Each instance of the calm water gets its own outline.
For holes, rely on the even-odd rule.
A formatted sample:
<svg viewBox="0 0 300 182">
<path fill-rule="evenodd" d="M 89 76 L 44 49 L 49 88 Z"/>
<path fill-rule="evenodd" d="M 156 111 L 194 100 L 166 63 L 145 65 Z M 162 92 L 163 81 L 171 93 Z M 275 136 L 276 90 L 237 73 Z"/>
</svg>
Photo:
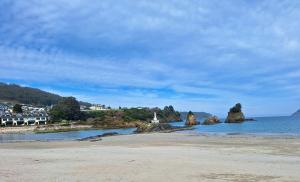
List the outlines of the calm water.
<svg viewBox="0 0 300 182">
<path fill-rule="evenodd" d="M 21 141 L 53 141 L 70 140 L 74 140 L 88 137 L 93 136 L 99 135 L 110 132 L 116 132 L 120 134 L 129 134 L 134 132 L 135 128 L 131 128 L 129 129 L 118 129 L 98 130 L 92 130 L 72 131 L 68 132 L 52 133 L 38 134 L 34 133 L 18 134 L 0 134 L 0 143 L 14 142 Z"/>
<path fill-rule="evenodd" d="M 223 123 L 215 125 L 211 125 L 207 126 L 203 125 L 194 126 L 195 130 L 191 132 L 202 133 L 206 133 L 229 134 L 248 134 L 271 135 L 300 135 L 300 118 L 290 117 L 260 117 L 256 118 L 253 118 L 257 121 L 250 121 L 238 124 L 229 124 Z M 184 121 L 179 123 L 175 123 L 172 125 L 182 126 L 184 125 Z"/>
<path fill-rule="evenodd" d="M 220 124 L 207 126 L 203 125 L 194 126 L 194 130 L 184 132 L 201 133 L 226 134 L 243 134 L 272 135 L 300 135 L 300 118 L 286 117 L 262 117 L 260 118 L 256 118 L 255 117 L 256 121 L 252 121 L 246 122 L 239 124 L 228 124 L 222 123 Z M 120 134 L 132 134 L 135 128 L 130 129 L 121 129 L 99 130 L 94 130 L 76 131 L 57 133 L 37 134 L 33 133 L 21 134 L 0 134 L 0 143 L 6 142 L 27 141 L 39 140 L 40 141 L 49 141 L 70 140 L 74 140 L 98 135 L 109 132 L 116 132 Z M 172 123 L 172 125 L 177 126 L 184 126 L 184 122 L 179 122 L 175 123 Z"/>
</svg>

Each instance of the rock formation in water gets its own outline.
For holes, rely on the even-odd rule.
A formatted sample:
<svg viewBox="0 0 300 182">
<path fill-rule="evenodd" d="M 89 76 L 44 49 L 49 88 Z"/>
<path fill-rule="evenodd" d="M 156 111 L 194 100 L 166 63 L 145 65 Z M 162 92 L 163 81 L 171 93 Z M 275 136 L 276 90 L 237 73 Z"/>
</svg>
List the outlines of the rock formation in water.
<svg viewBox="0 0 300 182">
<path fill-rule="evenodd" d="M 191 129 L 188 127 L 183 127 L 173 126 L 167 123 L 140 123 L 136 125 L 137 129 L 136 129 L 135 133 L 144 133 L 161 132 L 172 132 L 177 131 Z"/>
<path fill-rule="evenodd" d="M 193 112 L 189 111 L 189 114 L 188 112 L 187 117 L 185 125 L 189 126 L 196 125 L 200 124 L 201 123 L 197 122 L 197 119 Z"/>
<path fill-rule="evenodd" d="M 214 115 L 211 114 L 206 112 L 193 112 L 193 113 L 197 119 L 208 118 Z M 187 117 L 188 113 L 189 112 L 180 112 L 180 116 L 182 121 L 185 121 Z"/>
<path fill-rule="evenodd" d="M 136 126 L 137 128 L 136 133 L 145 133 L 156 132 L 172 129 L 172 126 L 170 124 L 166 123 L 141 123 Z"/>
<path fill-rule="evenodd" d="M 201 124 L 206 125 L 210 125 L 219 124 L 220 123 L 220 119 L 216 116 L 213 116 L 208 118 Z"/>
<path fill-rule="evenodd" d="M 237 104 L 233 107 L 232 107 L 228 113 L 228 114 L 227 118 L 225 122 L 228 123 L 240 123 L 245 121 L 245 117 L 242 111 L 242 105 L 239 103 Z"/>
</svg>

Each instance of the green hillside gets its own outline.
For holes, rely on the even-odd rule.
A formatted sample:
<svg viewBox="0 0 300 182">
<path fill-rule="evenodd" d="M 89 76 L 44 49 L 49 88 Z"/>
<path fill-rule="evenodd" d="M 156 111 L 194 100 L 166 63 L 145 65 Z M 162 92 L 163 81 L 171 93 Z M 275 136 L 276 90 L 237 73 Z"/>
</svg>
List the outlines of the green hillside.
<svg viewBox="0 0 300 182">
<path fill-rule="evenodd" d="M 4 102 L 19 103 L 35 105 L 44 106 L 48 106 L 57 104 L 62 98 L 61 96 L 37 89 L 36 88 L 24 87 L 14 84 L 10 84 L 0 83 L 0 101 Z M 81 104 L 85 105 L 89 105 L 91 104 L 82 102 Z"/>
</svg>

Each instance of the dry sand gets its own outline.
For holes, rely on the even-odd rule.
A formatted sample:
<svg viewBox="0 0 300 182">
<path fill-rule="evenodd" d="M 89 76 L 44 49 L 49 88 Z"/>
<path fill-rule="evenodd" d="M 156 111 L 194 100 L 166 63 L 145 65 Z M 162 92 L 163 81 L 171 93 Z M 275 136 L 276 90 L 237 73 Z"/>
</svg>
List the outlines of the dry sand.
<svg viewBox="0 0 300 182">
<path fill-rule="evenodd" d="M 300 181 L 300 138 L 294 137 L 266 137 L 244 136 L 197 136 L 189 134 L 182 134 L 176 133 L 162 134 L 153 134 L 133 135 L 106 137 L 102 141 L 94 142 L 35 142 L 0 144 L 0 181 L 102 181 L 117 181 L 132 182 L 165 181 L 179 182 L 220 181 L 249 182 L 266 181 Z"/>
</svg>

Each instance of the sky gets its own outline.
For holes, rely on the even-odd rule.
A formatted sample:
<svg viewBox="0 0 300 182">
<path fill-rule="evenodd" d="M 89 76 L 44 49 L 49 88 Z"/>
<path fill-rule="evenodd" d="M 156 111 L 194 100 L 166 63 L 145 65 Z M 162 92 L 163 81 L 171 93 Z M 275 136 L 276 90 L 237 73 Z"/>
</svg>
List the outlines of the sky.
<svg viewBox="0 0 300 182">
<path fill-rule="evenodd" d="M 120 106 L 127 107 L 146 106 L 150 107 L 172 105 L 179 111 L 204 111 L 224 117 L 231 106 L 238 102 L 242 103 L 245 114 L 249 116 L 270 116 L 289 115 L 300 108 L 300 1 L 296 0 L 189 0 L 103 0 L 96 1 L 77 0 L 0 0 L 0 82 L 13 83 L 38 88 L 65 96 L 74 96 L 80 100 L 116 107 Z"/>
</svg>

